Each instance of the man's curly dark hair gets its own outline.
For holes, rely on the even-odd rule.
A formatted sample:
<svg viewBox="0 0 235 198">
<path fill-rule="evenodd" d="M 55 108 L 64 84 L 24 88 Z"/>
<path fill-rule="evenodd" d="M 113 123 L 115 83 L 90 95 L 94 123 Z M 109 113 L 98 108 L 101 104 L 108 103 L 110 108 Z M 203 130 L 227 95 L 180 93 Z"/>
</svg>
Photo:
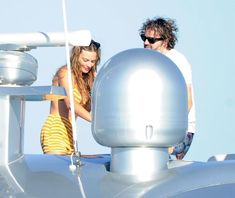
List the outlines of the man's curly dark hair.
<svg viewBox="0 0 235 198">
<path fill-rule="evenodd" d="M 149 30 L 153 30 L 158 33 L 159 33 L 160 37 L 167 41 L 167 48 L 168 50 L 173 49 L 177 41 L 177 37 L 176 37 L 178 30 L 174 20 L 170 19 L 167 19 L 160 17 L 159 18 L 149 19 L 146 20 L 146 22 L 144 22 L 142 28 L 139 30 L 140 34 L 145 34 L 145 31 L 151 29 Z"/>
</svg>

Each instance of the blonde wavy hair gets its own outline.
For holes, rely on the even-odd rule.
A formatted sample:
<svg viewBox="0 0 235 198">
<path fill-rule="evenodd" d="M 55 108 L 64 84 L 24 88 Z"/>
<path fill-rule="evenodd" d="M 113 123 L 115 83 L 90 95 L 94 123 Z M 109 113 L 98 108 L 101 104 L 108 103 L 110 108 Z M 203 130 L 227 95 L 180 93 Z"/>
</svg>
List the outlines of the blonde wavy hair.
<svg viewBox="0 0 235 198">
<path fill-rule="evenodd" d="M 90 42 L 92 43 L 88 46 L 77 46 L 72 48 L 70 60 L 71 66 L 71 70 L 73 75 L 73 79 L 74 85 L 79 91 L 81 95 L 82 100 L 81 103 L 89 112 L 90 110 L 91 95 L 90 95 L 95 76 L 96 70 L 98 65 L 100 61 L 100 57 L 101 53 L 99 46 L 96 42 Z M 96 52 L 97 54 L 97 60 L 95 66 L 87 73 L 83 73 L 81 70 L 79 62 L 79 57 L 81 53 L 84 49 L 84 51 Z"/>
<path fill-rule="evenodd" d="M 73 83 L 73 87 L 78 89 L 81 95 L 81 104 L 86 110 L 90 111 L 91 105 L 91 98 L 90 94 L 94 80 L 96 72 L 97 65 L 99 64 L 100 60 L 101 52 L 99 46 L 96 42 L 92 41 L 90 45 L 90 46 L 83 47 L 85 46 L 77 46 L 72 48 L 70 60 L 71 66 L 72 77 Z M 95 66 L 91 68 L 91 70 L 87 73 L 83 73 L 81 69 L 81 67 L 79 63 L 79 57 L 81 53 L 83 50 L 86 51 L 96 52 L 97 54 L 97 60 Z M 68 70 L 66 64 L 58 69 L 52 80 L 53 85 L 58 86 L 59 86 L 59 82 L 58 84 L 59 78 L 64 78 L 64 70 Z"/>
</svg>

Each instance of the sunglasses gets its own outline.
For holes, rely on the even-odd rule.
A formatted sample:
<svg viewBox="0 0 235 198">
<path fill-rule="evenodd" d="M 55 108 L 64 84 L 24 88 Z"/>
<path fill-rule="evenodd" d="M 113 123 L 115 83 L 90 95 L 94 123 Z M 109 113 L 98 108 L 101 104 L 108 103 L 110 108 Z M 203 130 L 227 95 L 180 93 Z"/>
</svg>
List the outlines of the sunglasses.
<svg viewBox="0 0 235 198">
<path fill-rule="evenodd" d="M 146 38 L 150 44 L 153 44 L 158 41 L 165 40 L 162 38 L 158 38 L 150 37 L 146 37 L 145 34 L 141 34 L 140 36 L 143 41 L 145 42 Z"/>
<path fill-rule="evenodd" d="M 90 46 L 92 44 L 98 49 L 99 49 L 101 45 L 99 45 L 101 44 L 93 40 L 91 40 Z"/>
</svg>

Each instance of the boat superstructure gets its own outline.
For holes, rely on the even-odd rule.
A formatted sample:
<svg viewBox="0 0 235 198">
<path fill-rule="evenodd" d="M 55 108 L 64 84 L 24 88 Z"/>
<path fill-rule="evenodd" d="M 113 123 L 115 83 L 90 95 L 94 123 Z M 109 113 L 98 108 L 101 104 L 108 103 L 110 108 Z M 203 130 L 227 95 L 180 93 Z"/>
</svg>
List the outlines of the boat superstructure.
<svg viewBox="0 0 235 198">
<path fill-rule="evenodd" d="M 66 197 L 209 197 L 231 197 L 235 192 L 235 161 L 233 155 L 229 155 L 228 160 L 224 157 L 223 161 L 218 161 L 216 157 L 212 158 L 207 162 L 200 162 L 177 160 L 169 160 L 167 148 L 180 142 L 184 137 L 187 126 L 187 89 L 182 75 L 175 64 L 162 54 L 146 49 L 130 49 L 119 53 L 108 60 L 100 70 L 96 78 L 92 92 L 92 132 L 95 139 L 98 143 L 111 148 L 111 154 L 97 155 L 89 158 L 85 157 L 25 154 L 23 150 L 24 122 L 24 111 L 28 101 L 40 101 L 64 98 L 65 94 L 63 87 L 43 86 L 31 86 L 37 78 L 37 72 L 38 64 L 36 59 L 25 51 L 39 46 L 35 44 L 26 43 L 27 37 L 22 36 L 20 41 L 3 42 L 0 52 L 0 105 L 1 109 L 0 130 L 0 197 L 42 197 L 47 198 L 55 197 L 59 198 Z M 43 45 L 47 46 L 46 42 L 54 40 L 54 34 L 50 34 L 46 41 L 42 41 Z M 64 38 L 60 37 L 54 46 L 61 46 Z M 54 41 L 49 44 L 54 45 Z"/>
</svg>

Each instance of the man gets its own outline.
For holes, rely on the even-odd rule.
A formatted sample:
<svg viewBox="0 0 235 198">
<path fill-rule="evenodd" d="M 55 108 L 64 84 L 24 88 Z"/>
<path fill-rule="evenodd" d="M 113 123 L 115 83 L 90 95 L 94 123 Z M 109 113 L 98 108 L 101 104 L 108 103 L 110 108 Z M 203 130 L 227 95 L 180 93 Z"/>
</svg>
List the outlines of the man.
<svg viewBox="0 0 235 198">
<path fill-rule="evenodd" d="M 175 155 L 177 159 L 183 159 L 189 148 L 191 144 L 195 130 L 195 107 L 193 93 L 191 67 L 184 55 L 174 49 L 177 39 L 176 34 L 178 30 L 177 26 L 176 26 L 174 21 L 170 19 L 160 18 L 155 18 L 153 19 L 149 19 L 145 22 L 140 30 L 140 36 L 144 43 L 144 48 L 148 48 L 159 52 L 165 55 L 173 61 L 178 67 L 182 73 L 185 79 L 187 85 L 188 97 L 188 129 L 187 133 L 183 142 L 176 146 L 168 149 L 169 154 Z"/>
</svg>

